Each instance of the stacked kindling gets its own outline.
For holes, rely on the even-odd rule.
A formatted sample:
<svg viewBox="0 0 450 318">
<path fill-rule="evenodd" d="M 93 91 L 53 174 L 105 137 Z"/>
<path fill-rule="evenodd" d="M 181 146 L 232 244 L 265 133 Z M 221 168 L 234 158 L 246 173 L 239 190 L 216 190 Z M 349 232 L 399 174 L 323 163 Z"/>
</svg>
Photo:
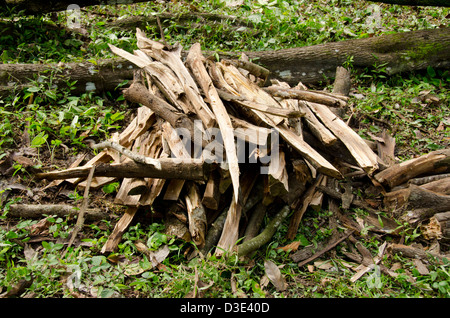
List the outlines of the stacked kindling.
<svg viewBox="0 0 450 318">
<path fill-rule="evenodd" d="M 95 167 L 91 188 L 100 187 L 117 180 L 121 183 L 114 203 L 128 207 L 102 251 L 114 251 L 121 236 L 139 210 L 162 212 L 168 232 L 195 243 L 200 251 L 220 254 L 245 244 L 245 251 L 254 249 L 264 243 L 283 219 L 292 211 L 288 234 L 291 239 L 295 237 L 302 217 L 308 207 L 320 207 L 324 194 L 331 194 L 329 185 L 356 177 L 367 178 L 380 188 L 393 177 L 388 174 L 390 161 L 383 157 L 382 146 L 387 144 L 387 136 L 379 145 L 377 154 L 373 143 L 363 139 L 335 111 L 347 106 L 348 97 L 342 94 L 309 90 L 300 83 L 295 87 L 274 80 L 267 87 L 268 71 L 244 58 L 237 60 L 217 60 L 203 55 L 199 44 L 192 45 L 184 61 L 181 56 L 181 46 L 172 47 L 149 39 L 138 29 L 136 35 L 139 50 L 130 53 L 110 45 L 113 52 L 138 66 L 134 80 L 123 93 L 128 102 L 140 104 L 133 121 L 122 131 L 107 141 L 94 145 L 100 153 L 83 165 L 60 171 L 54 171 L 37 174 L 39 178 L 50 180 L 66 180 L 82 188 L 91 169 Z M 352 187 L 337 194 L 344 207 L 362 203 L 352 195 Z M 260 233 L 261 220 L 266 215 L 274 218 L 267 229 Z M 274 208 L 280 212 L 273 217 Z"/>
</svg>

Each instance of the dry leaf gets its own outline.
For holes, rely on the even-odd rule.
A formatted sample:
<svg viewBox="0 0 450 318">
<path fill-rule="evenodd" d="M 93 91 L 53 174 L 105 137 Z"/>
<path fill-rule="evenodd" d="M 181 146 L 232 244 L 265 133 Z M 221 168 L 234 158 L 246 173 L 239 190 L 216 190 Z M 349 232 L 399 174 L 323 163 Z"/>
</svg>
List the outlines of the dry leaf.
<svg viewBox="0 0 450 318">
<path fill-rule="evenodd" d="M 274 263 L 268 260 L 267 259 L 264 263 L 266 274 L 269 279 L 274 285 L 278 292 L 279 291 L 284 291 L 286 288 L 286 282 L 279 269 Z"/>
<path fill-rule="evenodd" d="M 300 244 L 300 241 L 295 241 L 283 247 L 282 247 L 277 248 L 280 249 L 284 251 L 284 252 L 288 252 L 289 250 L 294 252 L 297 251 Z"/>
</svg>

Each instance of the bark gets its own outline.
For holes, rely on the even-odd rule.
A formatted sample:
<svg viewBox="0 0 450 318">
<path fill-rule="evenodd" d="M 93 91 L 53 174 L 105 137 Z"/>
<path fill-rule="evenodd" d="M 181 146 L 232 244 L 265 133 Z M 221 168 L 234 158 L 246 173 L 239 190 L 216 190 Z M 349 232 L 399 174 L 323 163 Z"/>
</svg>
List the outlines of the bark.
<svg viewBox="0 0 450 318">
<path fill-rule="evenodd" d="M 446 212 L 438 213 L 431 217 L 428 224 L 422 227 L 422 233 L 425 238 L 429 240 L 436 239 L 441 240 L 445 242 L 450 242 L 450 212 Z"/>
<path fill-rule="evenodd" d="M 274 51 L 246 52 L 247 56 L 255 62 L 271 71 L 273 77 L 287 82 L 291 85 L 295 85 L 299 82 L 306 84 L 313 84 L 335 76 L 336 67 L 343 65 L 348 57 L 353 57 L 353 67 L 357 70 L 363 70 L 367 68 L 371 68 L 375 65 L 386 65 L 385 70 L 388 75 L 409 71 L 413 71 L 425 69 L 429 66 L 436 68 L 444 68 L 450 66 L 450 36 L 449 27 L 443 28 L 406 32 L 361 39 L 355 39 L 312 46 L 286 49 Z"/>
<path fill-rule="evenodd" d="M 11 204 L 7 216 L 12 217 L 16 217 L 20 218 L 27 219 L 41 218 L 44 214 L 49 215 L 55 215 L 59 217 L 65 217 L 71 215 L 77 215 L 80 211 L 72 206 L 64 204 L 38 204 L 40 205 L 32 204 Z M 108 214 L 98 209 L 87 209 L 85 212 L 85 216 L 87 221 L 104 220 L 109 219 Z"/>
<path fill-rule="evenodd" d="M 449 171 L 450 155 L 450 149 L 439 150 L 434 151 L 416 158 L 411 159 L 394 165 L 378 173 L 374 176 L 375 180 L 384 185 L 391 188 L 402 184 L 413 178 L 423 175 L 437 174 L 447 172 Z"/>
<path fill-rule="evenodd" d="M 77 81 L 73 87 L 72 94 L 80 94 L 90 92 L 100 93 L 106 91 L 114 91 L 118 85 L 133 78 L 133 73 L 137 68 L 134 64 L 124 59 L 105 59 L 103 60 L 97 60 L 95 63 L 87 61 L 79 63 L 37 64 L 0 64 L 0 96 L 7 96 L 15 91 L 19 91 L 32 85 L 29 79 L 39 79 L 39 75 L 52 77 L 52 84 L 57 86 L 60 90 L 67 87 L 67 82 Z"/>
<path fill-rule="evenodd" d="M 283 80 L 294 86 L 301 82 L 305 84 L 315 84 L 327 78 L 334 78 L 337 67 L 342 65 L 349 56 L 354 56 L 353 66 L 355 70 L 362 70 L 386 63 L 386 72 L 391 75 L 401 72 L 424 70 L 429 66 L 436 68 L 445 68 L 450 66 L 450 33 L 448 28 L 416 31 L 385 35 L 370 38 L 328 43 L 312 46 L 273 51 L 245 52 L 257 64 L 266 67 L 271 73 L 271 77 Z M 122 58 L 114 59 L 97 60 L 95 64 L 89 62 L 77 63 L 65 63 L 61 67 L 56 64 L 0 64 L 0 96 L 7 96 L 15 89 L 22 89 L 30 85 L 29 79 L 53 70 L 56 77 L 54 82 L 58 87 L 66 85 L 65 80 L 76 81 L 74 93 L 83 93 L 90 89 L 97 93 L 114 90 L 122 81 L 133 79 L 133 71 L 137 68 L 133 63 Z M 228 58 L 232 56 L 239 57 L 240 53 L 223 53 L 222 56 Z M 214 52 L 204 52 L 205 55 L 210 55 Z"/>
<path fill-rule="evenodd" d="M 409 188 L 399 190 L 388 193 L 385 196 L 385 206 L 391 208 L 395 213 L 402 214 L 400 219 L 413 225 L 423 221 L 431 217 L 435 214 L 441 212 L 450 211 L 450 195 L 439 194 L 415 185 L 410 185 Z"/>
<path fill-rule="evenodd" d="M 212 166 L 200 160 L 162 159 L 158 159 L 161 165 L 159 169 L 153 165 L 146 165 L 141 163 L 137 163 L 132 161 L 120 164 L 100 164 L 96 166 L 94 176 L 102 176 L 122 178 L 152 178 L 173 179 L 200 180 L 207 180 Z M 90 168 L 88 165 L 87 167 L 71 168 L 64 170 L 38 173 L 34 176 L 39 179 L 54 180 L 59 180 L 75 178 L 87 178 Z"/>
<path fill-rule="evenodd" d="M 289 206 L 284 206 L 261 233 L 257 236 L 252 239 L 245 242 L 237 246 L 238 256 L 243 257 L 256 250 L 265 244 L 269 242 L 272 237 L 285 218 L 287 217 L 290 212 Z"/>
<path fill-rule="evenodd" d="M 78 0 L 75 2 L 72 0 L 52 0 L 48 1 L 28 0 L 7 0 L 4 2 L 0 2 L 0 7 L 7 8 L 15 8 L 16 12 L 24 10 L 23 11 L 24 14 L 34 15 L 35 14 L 43 14 L 47 13 L 67 10 L 70 5 L 75 3 L 79 8 L 91 6 L 96 5 L 116 5 L 136 3 L 147 2 L 151 0 Z"/>
</svg>

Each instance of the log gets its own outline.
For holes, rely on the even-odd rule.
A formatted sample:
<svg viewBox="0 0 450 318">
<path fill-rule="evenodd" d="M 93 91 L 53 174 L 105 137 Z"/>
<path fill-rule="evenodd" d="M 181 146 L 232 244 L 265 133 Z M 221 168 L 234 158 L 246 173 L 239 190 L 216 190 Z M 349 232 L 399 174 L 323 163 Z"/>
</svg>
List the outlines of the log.
<svg viewBox="0 0 450 318">
<path fill-rule="evenodd" d="M 421 188 L 427 190 L 432 191 L 439 194 L 450 195 L 450 177 L 449 177 L 438 180 L 437 180 L 420 185 Z"/>
<path fill-rule="evenodd" d="M 411 159 L 394 165 L 374 175 L 374 179 L 380 183 L 390 188 L 400 185 L 415 177 L 427 174 L 435 174 L 448 172 L 450 167 L 450 149 L 443 149 L 434 151 L 416 158 Z"/>
<path fill-rule="evenodd" d="M 20 218 L 29 219 L 41 218 L 45 214 L 50 216 L 55 215 L 59 217 L 65 217 L 78 214 L 79 210 L 74 207 L 70 205 L 64 204 L 11 204 L 7 216 L 10 217 L 16 217 Z M 91 221 L 106 220 L 110 218 L 109 214 L 104 212 L 100 209 L 88 208 L 85 212 L 85 217 L 87 221 Z"/>
<path fill-rule="evenodd" d="M 373 66 L 387 63 L 387 73 L 391 75 L 403 72 L 423 70 L 430 66 L 434 68 L 444 68 L 450 65 L 450 34 L 448 27 L 428 30 L 424 30 L 385 35 L 363 39 L 358 39 L 334 42 L 311 46 L 271 51 L 244 52 L 256 63 L 268 69 L 273 77 L 286 82 L 293 86 L 301 82 L 306 85 L 313 84 L 323 81 L 324 77 L 333 78 L 337 68 L 345 62 L 348 56 L 354 56 L 354 62 L 353 66 L 355 70 L 364 70 Z M 138 69 L 133 63 L 122 58 L 100 60 L 93 62 L 54 64 L 0 64 L 0 96 L 8 96 L 15 87 L 19 90 L 31 85 L 29 79 L 53 70 L 57 75 L 61 64 L 63 71 L 53 82 L 60 87 L 65 87 L 65 80 L 76 81 L 74 93 L 84 93 L 88 89 L 99 93 L 103 91 L 112 91 L 125 80 L 132 80 L 134 70 Z M 221 57 L 228 58 L 232 56 L 240 57 L 240 53 L 218 52 Z M 213 55 L 217 52 L 204 52 L 205 56 Z"/>
<path fill-rule="evenodd" d="M 88 92 L 100 93 L 107 91 L 115 91 L 117 87 L 125 81 L 133 78 L 133 73 L 137 68 L 133 63 L 123 59 L 105 59 L 92 62 L 88 61 L 69 63 L 33 64 L 0 64 L 0 96 L 9 96 L 13 91 L 17 92 L 31 86 L 30 79 L 42 76 L 52 76 L 52 84 L 61 89 L 67 88 L 67 81 L 76 82 L 73 86 L 72 94 L 82 94 Z"/>
<path fill-rule="evenodd" d="M 150 93 L 146 87 L 141 83 L 135 80 L 130 87 L 123 91 L 123 96 L 130 102 L 138 103 L 151 109 L 156 114 L 172 125 L 176 129 L 185 129 L 189 132 L 190 136 L 194 136 L 194 124 L 190 118 L 186 114 L 182 113 L 162 99 Z"/>
<path fill-rule="evenodd" d="M 415 185 L 410 185 L 408 188 L 390 192 L 385 195 L 384 202 L 385 206 L 389 208 L 398 215 L 401 215 L 400 219 L 413 225 L 423 221 L 431 217 L 435 214 L 441 212 L 450 211 L 450 195 L 443 195 L 427 190 Z"/>
<path fill-rule="evenodd" d="M 448 212 L 437 213 L 432 217 L 430 218 L 428 224 L 424 225 L 421 229 L 422 230 L 422 234 L 427 240 L 437 239 L 447 243 L 450 242 L 450 211 Z"/>
<path fill-rule="evenodd" d="M 351 72 L 347 69 L 341 66 L 337 66 L 336 71 L 335 80 L 333 84 L 333 88 L 332 93 L 336 94 L 340 94 L 346 96 L 348 96 L 350 92 L 351 86 Z"/>
<path fill-rule="evenodd" d="M 429 66 L 436 68 L 447 68 L 450 64 L 450 33 L 448 27 L 390 34 L 361 39 L 355 39 L 303 47 L 284 49 L 274 51 L 244 52 L 248 57 L 256 63 L 270 70 L 272 77 L 288 83 L 293 86 L 300 82 L 304 84 L 316 84 L 328 78 L 333 78 L 337 67 L 343 65 L 348 57 L 353 57 L 353 69 L 358 70 L 370 69 L 375 65 L 386 65 L 385 71 L 388 75 L 425 69 Z"/>
<path fill-rule="evenodd" d="M 191 180 L 199 180 L 206 181 L 209 175 L 212 165 L 207 163 L 200 159 L 195 159 L 185 160 L 168 158 L 166 159 L 158 159 L 160 166 L 159 168 L 152 165 L 148 165 L 131 161 L 129 162 L 117 164 L 100 164 L 96 166 L 95 172 L 94 176 L 102 176 L 122 178 L 137 178 L 141 177 L 148 178 L 180 179 Z M 37 179 L 56 180 L 76 178 L 87 178 L 90 167 L 78 167 L 59 171 L 55 171 L 36 173 L 35 176 Z"/>
</svg>

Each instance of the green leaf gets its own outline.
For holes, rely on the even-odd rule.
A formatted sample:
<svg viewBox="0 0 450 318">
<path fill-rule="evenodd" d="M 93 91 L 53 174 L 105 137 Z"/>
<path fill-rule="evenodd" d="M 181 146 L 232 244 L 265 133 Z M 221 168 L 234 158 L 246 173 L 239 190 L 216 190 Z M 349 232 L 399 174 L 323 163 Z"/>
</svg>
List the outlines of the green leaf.
<svg viewBox="0 0 450 318">
<path fill-rule="evenodd" d="M 44 133 L 46 132 L 42 132 L 35 136 L 31 142 L 31 147 L 37 148 L 43 145 L 46 141 L 48 137 L 48 135 Z"/>
<path fill-rule="evenodd" d="M 434 69 L 432 68 L 434 67 L 428 66 L 427 68 L 427 72 L 430 77 L 432 78 L 436 76 L 436 73 Z"/>
</svg>

